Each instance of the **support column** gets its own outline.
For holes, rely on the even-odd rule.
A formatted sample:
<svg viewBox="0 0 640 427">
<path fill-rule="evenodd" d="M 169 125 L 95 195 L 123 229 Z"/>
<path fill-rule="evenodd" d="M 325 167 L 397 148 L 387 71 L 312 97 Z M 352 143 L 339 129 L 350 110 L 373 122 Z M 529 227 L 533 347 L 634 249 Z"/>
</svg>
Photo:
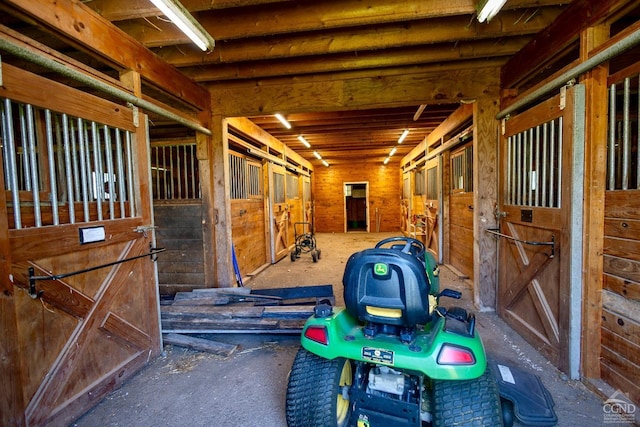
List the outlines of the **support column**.
<svg viewBox="0 0 640 427">
<path fill-rule="evenodd" d="M 202 205 L 203 246 L 205 258 L 205 283 L 207 287 L 230 287 L 235 285 L 234 273 L 231 254 L 232 248 L 232 230 L 229 191 L 229 170 L 226 120 L 221 116 L 215 115 L 211 117 L 210 128 L 212 133 L 210 137 L 203 134 L 196 134 L 199 165 L 201 177 Z"/>
<path fill-rule="evenodd" d="M 497 301 L 497 243 L 495 238 L 484 231 L 489 228 L 497 228 L 497 222 L 494 214 L 497 201 L 498 181 L 497 167 L 498 161 L 498 122 L 495 117 L 499 111 L 498 99 L 480 98 L 474 104 L 473 112 L 474 132 L 474 163 L 473 167 L 474 177 L 474 302 L 478 309 L 482 311 L 495 310 Z"/>
</svg>

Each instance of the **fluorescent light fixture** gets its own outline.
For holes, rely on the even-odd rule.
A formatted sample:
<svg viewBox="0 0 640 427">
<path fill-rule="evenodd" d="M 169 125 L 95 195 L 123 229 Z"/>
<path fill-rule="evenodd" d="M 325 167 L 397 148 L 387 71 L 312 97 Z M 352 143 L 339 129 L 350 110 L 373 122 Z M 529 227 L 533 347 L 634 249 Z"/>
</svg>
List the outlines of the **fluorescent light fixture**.
<svg viewBox="0 0 640 427">
<path fill-rule="evenodd" d="M 301 135 L 300 134 L 297 138 L 305 147 L 310 148 L 311 148 L 311 146 L 309 142 Z"/>
<path fill-rule="evenodd" d="M 319 160 L 323 159 L 322 158 L 320 154 L 316 151 L 313 151 L 313 155 Z"/>
<path fill-rule="evenodd" d="M 499 12 L 506 2 L 506 0 L 480 0 L 477 5 L 478 15 L 478 21 L 482 23 L 482 22 L 489 21 Z"/>
<path fill-rule="evenodd" d="M 325 167 L 329 167 L 329 163 L 325 160 L 322 160 L 322 163 Z"/>
<path fill-rule="evenodd" d="M 384 165 L 388 164 L 389 160 L 390 162 L 390 157 L 389 157 L 385 158 L 385 159 L 383 163 Z"/>
<path fill-rule="evenodd" d="M 203 51 L 211 50 L 215 47 L 215 42 L 211 35 L 210 35 L 178 0 L 151 0 L 152 3 L 190 39 Z"/>
<path fill-rule="evenodd" d="M 401 144 L 405 139 L 409 133 L 409 130 L 407 129 L 405 129 L 398 140 L 398 144 Z"/>
<path fill-rule="evenodd" d="M 276 113 L 275 116 L 287 129 L 291 129 L 292 127 L 292 126 L 280 113 Z"/>
<path fill-rule="evenodd" d="M 395 146 L 394 149 L 393 147 L 389 154 L 389 157 L 393 156 L 396 153 L 397 149 Z"/>
<path fill-rule="evenodd" d="M 413 117 L 413 121 L 417 121 L 419 119 L 427 105 L 425 104 L 423 104 L 419 106 L 416 112 Z"/>
</svg>

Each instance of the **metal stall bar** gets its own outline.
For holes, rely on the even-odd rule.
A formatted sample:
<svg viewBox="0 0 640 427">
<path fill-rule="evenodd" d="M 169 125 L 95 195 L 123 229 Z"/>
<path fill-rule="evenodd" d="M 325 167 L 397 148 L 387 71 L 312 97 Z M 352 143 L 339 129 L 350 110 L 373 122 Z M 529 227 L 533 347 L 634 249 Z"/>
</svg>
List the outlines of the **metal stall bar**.
<svg viewBox="0 0 640 427">
<path fill-rule="evenodd" d="M 108 199 L 109 213 L 109 219 L 115 219 L 114 206 L 114 199 L 116 195 L 114 183 L 114 174 L 112 150 L 111 139 L 111 133 L 109 127 L 106 125 L 103 126 L 104 138 L 104 147 L 107 170 L 107 176 L 108 192 L 104 197 Z"/>
<path fill-rule="evenodd" d="M 506 159 L 507 157 L 507 162 L 506 193 L 506 200 L 507 204 L 512 205 L 512 188 L 511 184 L 512 174 L 512 138 L 510 135 L 507 139 L 507 152 Z"/>
<path fill-rule="evenodd" d="M 550 142 L 549 153 L 550 157 L 549 164 L 549 202 L 548 207 L 555 207 L 555 189 L 554 185 L 555 181 L 555 171 L 556 173 L 555 160 L 556 141 L 555 130 L 556 124 L 555 120 L 551 120 L 549 144 Z"/>
<path fill-rule="evenodd" d="M 4 100 L 3 119 L 4 124 L 3 129 L 3 157 L 5 157 L 5 162 L 7 182 L 8 188 L 11 190 L 14 216 L 14 224 L 16 229 L 22 229 L 21 211 L 20 207 L 19 190 L 17 179 L 17 170 L 15 144 L 11 102 L 8 98 Z"/>
<path fill-rule="evenodd" d="M 28 148 L 31 166 L 31 179 L 32 191 L 35 226 L 40 228 L 42 225 L 39 191 L 39 174 L 36 153 L 35 124 L 35 120 L 33 111 L 33 107 L 27 103 L 26 108 L 27 136 L 28 138 Z"/>
<path fill-rule="evenodd" d="M 48 108 L 45 111 L 45 122 L 47 146 L 49 173 L 50 197 L 53 225 L 59 225 L 58 201 L 57 190 L 57 183 L 55 165 L 54 147 L 53 126 L 52 128 L 51 112 Z"/>
<path fill-rule="evenodd" d="M 529 138 L 528 165 L 527 176 L 528 196 L 527 205 L 532 207 L 533 203 L 533 149 L 534 145 L 533 140 L 534 134 L 534 130 L 532 127 L 529 131 Z"/>
<path fill-rule="evenodd" d="M 536 125 L 536 141 L 535 145 L 536 159 L 535 165 L 536 169 L 535 174 L 535 197 L 534 206 L 540 207 L 540 163 L 541 165 L 540 156 L 540 125 Z"/>
<path fill-rule="evenodd" d="M 543 123 L 543 135 L 542 146 L 543 144 L 542 153 L 542 180 L 541 185 L 542 189 L 541 202 L 541 207 L 547 207 L 547 194 L 548 180 L 547 169 L 548 161 L 547 163 L 548 151 L 548 123 Z"/>
<path fill-rule="evenodd" d="M 72 170 L 71 145 L 70 140 L 69 123 L 67 114 L 62 114 L 62 122 L 64 161 L 67 179 L 66 180 L 67 201 L 69 213 L 69 220 L 70 224 L 75 224 L 75 207 L 74 186 L 74 182 L 76 173 Z"/>
<path fill-rule="evenodd" d="M 93 174 L 94 196 L 96 200 L 96 206 L 98 221 L 102 221 L 103 219 L 102 205 L 104 188 L 103 183 L 104 178 L 103 177 L 101 160 L 99 136 L 96 122 L 91 122 L 92 143 L 93 149 L 93 153 L 94 169 Z"/>
<path fill-rule="evenodd" d="M 127 130 L 125 134 L 127 161 L 127 173 L 128 193 L 128 197 L 130 212 L 129 217 L 135 217 L 136 213 L 135 204 L 135 200 L 133 189 L 134 182 L 133 181 L 133 156 L 131 147 L 132 143 L 131 138 L 131 133 Z"/>
<path fill-rule="evenodd" d="M 80 178 L 82 193 L 83 212 L 84 218 L 84 222 L 88 222 L 90 220 L 88 198 L 89 200 L 88 187 L 88 180 L 89 172 L 87 169 L 88 146 L 87 135 L 85 132 L 85 128 L 83 119 L 79 118 L 77 119 L 78 131 L 78 141 L 80 157 L 79 161 L 80 165 Z"/>
<path fill-rule="evenodd" d="M 19 104 L 20 131 L 21 135 L 22 147 L 22 166 L 24 175 L 22 183 L 23 183 L 23 186 L 18 185 L 18 189 L 19 188 L 26 191 L 32 191 L 31 182 L 31 165 L 29 152 L 27 142 L 28 141 L 27 130 L 26 115 L 24 109 L 24 104 Z"/>
<path fill-rule="evenodd" d="M 125 218 L 125 186 L 124 167 L 122 155 L 122 145 L 121 130 L 115 128 L 116 156 L 116 160 L 117 176 L 116 180 L 118 185 L 118 198 L 120 213 L 120 218 Z"/>
<path fill-rule="evenodd" d="M 174 178 L 175 174 L 174 173 L 173 154 L 174 152 L 173 147 L 165 147 L 168 149 L 169 159 L 169 173 L 170 175 L 169 184 L 171 199 L 175 199 L 176 198 L 176 194 L 174 186 Z"/>
<path fill-rule="evenodd" d="M 558 125 L 558 135 L 557 139 L 558 153 L 557 183 L 557 201 L 555 207 L 560 209 L 562 201 L 562 172 L 563 150 L 563 116 L 560 115 Z"/>
<path fill-rule="evenodd" d="M 181 146 L 179 145 L 177 146 L 176 147 L 176 166 L 178 179 L 177 192 L 177 197 L 178 199 L 182 199 L 182 183 L 184 182 L 184 178 L 182 174 L 180 151 Z"/>
<path fill-rule="evenodd" d="M 608 146 L 608 172 L 607 189 L 611 190 L 615 189 L 615 135 L 616 119 L 615 115 L 616 109 L 616 84 L 612 84 L 609 90 L 609 123 Z"/>
<path fill-rule="evenodd" d="M 631 154 L 630 129 L 630 78 L 628 77 L 624 79 L 623 92 L 623 114 L 622 147 L 622 157 L 621 172 L 622 170 L 621 185 L 623 190 L 627 190 L 629 187 L 630 160 Z"/>
</svg>

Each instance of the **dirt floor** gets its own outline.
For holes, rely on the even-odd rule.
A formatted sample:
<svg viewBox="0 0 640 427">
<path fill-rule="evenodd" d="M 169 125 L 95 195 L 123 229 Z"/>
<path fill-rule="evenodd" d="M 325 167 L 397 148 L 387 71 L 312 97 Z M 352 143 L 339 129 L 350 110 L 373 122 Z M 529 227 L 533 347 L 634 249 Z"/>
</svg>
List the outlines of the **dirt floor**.
<svg viewBox="0 0 640 427">
<path fill-rule="evenodd" d="M 166 345 L 163 354 L 72 425 L 79 427 L 102 426 L 147 426 L 278 427 L 285 426 L 285 395 L 288 373 L 299 346 L 299 337 L 294 335 L 220 334 L 204 336 L 209 339 L 240 345 L 239 350 L 227 358 Z M 476 313 L 478 328 L 489 356 L 503 363 L 522 368 L 539 376 L 553 397 L 560 427 L 580 426 L 584 427 L 632 425 L 605 418 L 602 398 L 588 390 L 582 383 L 570 380 L 553 366 L 509 327 L 494 313 Z M 246 286 L 256 289 L 278 287 L 333 284 L 338 306 L 342 304 L 342 275 L 346 261 L 353 252 L 372 246 L 379 240 L 397 234 L 381 233 L 362 233 L 330 234 L 316 234 L 317 246 L 321 251 L 321 259 L 315 264 L 307 253 L 294 263 L 287 257 L 246 282 Z M 473 311 L 471 285 L 447 268 L 441 268 L 441 288 L 448 287 L 463 291 L 463 301 L 454 303 Z"/>
</svg>

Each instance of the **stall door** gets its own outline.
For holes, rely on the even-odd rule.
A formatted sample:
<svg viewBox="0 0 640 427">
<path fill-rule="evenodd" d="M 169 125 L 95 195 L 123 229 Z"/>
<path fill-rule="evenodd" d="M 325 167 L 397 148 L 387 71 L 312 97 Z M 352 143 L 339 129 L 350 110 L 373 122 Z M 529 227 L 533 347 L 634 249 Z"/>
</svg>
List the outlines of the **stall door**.
<svg viewBox="0 0 640 427">
<path fill-rule="evenodd" d="M 285 189 L 286 172 L 285 168 L 281 166 L 270 163 L 268 164 L 269 200 L 269 212 L 270 224 L 271 246 L 271 262 L 275 263 L 287 255 L 289 246 L 288 241 L 289 217 L 289 210 L 286 201 L 286 187 Z"/>
<path fill-rule="evenodd" d="M 425 167 L 426 180 L 425 201 L 425 219 L 424 224 L 425 242 L 425 246 L 433 252 L 437 259 L 441 259 L 440 248 L 441 222 L 439 218 L 441 217 L 440 209 L 441 203 L 441 186 L 439 160 L 440 156 L 427 161 Z"/>
<path fill-rule="evenodd" d="M 451 186 L 449 200 L 449 263 L 467 277 L 473 277 L 474 267 L 473 246 L 474 248 L 473 223 L 474 195 L 473 190 L 473 146 L 471 142 L 464 146 L 453 150 L 450 155 Z"/>
<path fill-rule="evenodd" d="M 0 395 L 11 399 L 0 399 L 0 425 L 66 426 L 160 353 L 160 335 L 154 255 L 149 255 L 154 245 L 149 190 L 149 167 L 145 120 L 141 117 L 141 127 L 135 127 L 131 110 L 3 64 L 3 86 L 0 90 L 0 107 L 2 146 L 0 210 L 3 218 L 0 233 L 9 250 L 3 254 L 3 269 L 7 269 L 10 280 L 2 279 L 2 299 L 0 344 L 3 368 Z"/>
<path fill-rule="evenodd" d="M 580 268 L 572 258 L 580 260 L 581 212 L 580 189 L 582 185 L 580 154 L 583 143 L 583 87 L 579 86 L 569 89 L 564 96 L 557 96 L 507 121 L 501 144 L 501 202 L 499 206 L 500 229 L 497 233 L 500 239 L 499 252 L 499 289 L 498 310 L 504 320 L 562 370 L 575 372 L 580 339 L 573 334 L 580 325 Z"/>
</svg>

